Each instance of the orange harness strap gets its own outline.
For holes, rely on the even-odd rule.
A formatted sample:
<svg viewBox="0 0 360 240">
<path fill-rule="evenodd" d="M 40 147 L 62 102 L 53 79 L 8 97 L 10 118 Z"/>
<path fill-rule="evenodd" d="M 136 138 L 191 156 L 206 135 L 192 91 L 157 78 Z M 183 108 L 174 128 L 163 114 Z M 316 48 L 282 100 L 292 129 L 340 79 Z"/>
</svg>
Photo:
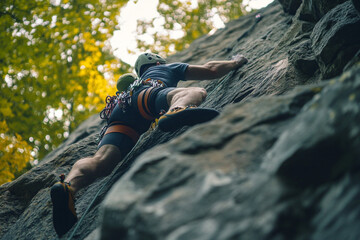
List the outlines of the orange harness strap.
<svg viewBox="0 0 360 240">
<path fill-rule="evenodd" d="M 151 115 L 147 102 L 148 104 L 148 99 L 153 88 L 148 88 L 144 90 L 139 94 L 137 101 L 139 111 L 142 117 L 143 117 L 148 120 L 152 120 L 156 118 Z"/>
<path fill-rule="evenodd" d="M 111 133 L 116 132 L 124 134 L 131 138 L 135 144 L 137 142 L 140 136 L 134 129 L 125 125 L 113 125 L 109 127 L 108 128 L 105 133 L 105 135 Z"/>
<path fill-rule="evenodd" d="M 144 101 L 143 103 L 145 107 L 145 111 L 151 116 L 151 113 L 148 106 L 148 101 L 151 91 L 152 93 L 153 88 L 150 88 L 146 91 Z"/>
</svg>

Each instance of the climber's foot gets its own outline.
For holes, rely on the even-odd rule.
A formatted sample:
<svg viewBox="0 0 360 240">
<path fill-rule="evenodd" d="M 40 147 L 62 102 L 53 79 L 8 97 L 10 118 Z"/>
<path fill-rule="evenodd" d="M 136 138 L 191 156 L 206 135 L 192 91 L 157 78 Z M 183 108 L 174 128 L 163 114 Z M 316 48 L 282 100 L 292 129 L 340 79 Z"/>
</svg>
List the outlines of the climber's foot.
<svg viewBox="0 0 360 240">
<path fill-rule="evenodd" d="M 161 130 L 167 132 L 176 130 L 184 126 L 192 126 L 201 123 L 209 121 L 219 115 L 219 112 L 214 109 L 206 108 L 199 108 L 192 106 L 184 108 L 175 108 L 169 111 L 159 118 L 158 125 Z"/>
<path fill-rule="evenodd" d="M 55 184 L 51 189 L 51 198 L 53 205 L 53 223 L 56 233 L 60 236 L 64 235 L 65 233 L 69 231 L 76 222 L 77 221 L 77 217 L 75 208 L 75 204 L 73 194 L 72 195 L 70 184 L 62 181 Z"/>
</svg>

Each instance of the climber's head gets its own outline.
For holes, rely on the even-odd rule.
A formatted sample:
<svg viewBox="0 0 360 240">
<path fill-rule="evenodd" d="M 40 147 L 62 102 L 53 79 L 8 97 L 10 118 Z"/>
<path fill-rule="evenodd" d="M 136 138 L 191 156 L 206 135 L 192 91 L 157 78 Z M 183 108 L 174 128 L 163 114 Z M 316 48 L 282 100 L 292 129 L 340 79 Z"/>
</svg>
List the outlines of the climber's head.
<svg viewBox="0 0 360 240">
<path fill-rule="evenodd" d="M 156 54 L 152 53 L 142 53 L 137 59 L 135 63 L 135 70 L 139 77 L 141 76 L 144 71 L 145 68 L 152 65 L 156 65 L 157 63 L 164 64 L 166 63 L 166 60 L 160 56 Z"/>
<path fill-rule="evenodd" d="M 137 79 L 137 76 L 135 74 L 131 73 L 126 73 L 119 78 L 117 82 L 117 87 L 118 91 L 123 92 L 121 91 L 126 91 L 129 86 Z"/>
</svg>

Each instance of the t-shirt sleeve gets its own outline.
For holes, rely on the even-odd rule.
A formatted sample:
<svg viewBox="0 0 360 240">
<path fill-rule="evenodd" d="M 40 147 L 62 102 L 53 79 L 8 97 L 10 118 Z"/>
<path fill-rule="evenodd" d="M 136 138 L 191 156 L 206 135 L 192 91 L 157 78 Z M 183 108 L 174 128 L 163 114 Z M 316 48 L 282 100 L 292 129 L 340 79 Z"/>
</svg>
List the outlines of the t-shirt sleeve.
<svg viewBox="0 0 360 240">
<path fill-rule="evenodd" d="M 185 81 L 185 74 L 187 69 L 189 65 L 190 64 L 184 63 L 173 63 L 168 65 L 174 74 L 174 78 L 175 77 L 177 81 L 181 81 L 179 80 Z"/>
</svg>

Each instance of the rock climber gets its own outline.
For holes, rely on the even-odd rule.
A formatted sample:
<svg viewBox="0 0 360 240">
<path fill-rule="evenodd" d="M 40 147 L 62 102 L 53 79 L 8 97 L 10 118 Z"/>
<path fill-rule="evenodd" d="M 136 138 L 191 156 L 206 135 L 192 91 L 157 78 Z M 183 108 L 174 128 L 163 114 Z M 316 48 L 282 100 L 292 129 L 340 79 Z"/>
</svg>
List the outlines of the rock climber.
<svg viewBox="0 0 360 240">
<path fill-rule="evenodd" d="M 92 183 L 95 179 L 109 175 L 119 162 L 127 155 L 137 142 L 141 134 L 147 131 L 154 119 L 158 118 L 158 128 L 163 131 L 173 131 L 184 126 L 189 126 L 208 121 L 217 116 L 218 112 L 213 109 L 197 107 L 206 99 L 207 91 L 203 88 L 198 87 L 176 88 L 179 80 L 204 80 L 217 79 L 247 63 L 247 59 L 242 55 L 235 55 L 232 60 L 224 61 L 211 61 L 201 65 L 191 65 L 184 63 L 177 63 L 167 64 L 165 59 L 154 53 L 142 53 L 136 61 L 135 68 L 138 77 L 134 74 L 126 74 L 119 78 L 117 83 L 118 93 L 115 107 L 109 111 L 105 111 L 108 115 L 108 124 L 105 132 L 99 144 L 98 149 L 94 156 L 81 159 L 76 162 L 67 176 L 62 175 L 61 181 L 53 185 L 51 189 L 51 198 L 53 206 L 53 222 L 56 233 L 60 236 L 64 235 L 77 221 L 77 215 L 75 209 L 75 196 L 78 191 Z"/>
</svg>

